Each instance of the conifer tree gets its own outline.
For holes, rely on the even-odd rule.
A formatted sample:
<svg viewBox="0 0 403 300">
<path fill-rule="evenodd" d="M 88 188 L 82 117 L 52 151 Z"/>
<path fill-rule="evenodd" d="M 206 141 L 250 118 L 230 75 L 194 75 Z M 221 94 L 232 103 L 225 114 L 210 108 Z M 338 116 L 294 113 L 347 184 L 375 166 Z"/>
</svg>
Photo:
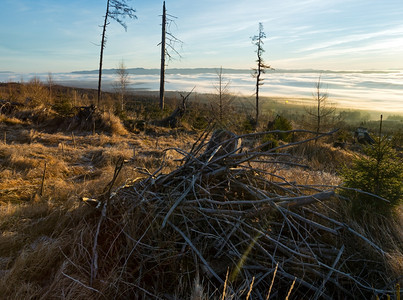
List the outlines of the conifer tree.
<svg viewBox="0 0 403 300">
<path fill-rule="evenodd" d="M 367 193 L 361 193 L 349 190 L 344 193 L 352 199 L 352 213 L 357 216 L 362 215 L 366 212 L 375 213 L 379 213 L 385 215 L 390 215 L 395 207 L 399 206 L 403 200 L 403 163 L 402 159 L 398 157 L 396 151 L 392 148 L 390 139 L 386 136 L 382 137 L 380 129 L 380 134 L 375 140 L 374 144 L 369 146 L 364 149 L 364 154 L 355 159 L 352 166 L 344 169 L 342 175 L 346 187 L 361 190 Z M 379 196 L 387 200 L 387 201 L 378 198 L 370 194 Z"/>
</svg>

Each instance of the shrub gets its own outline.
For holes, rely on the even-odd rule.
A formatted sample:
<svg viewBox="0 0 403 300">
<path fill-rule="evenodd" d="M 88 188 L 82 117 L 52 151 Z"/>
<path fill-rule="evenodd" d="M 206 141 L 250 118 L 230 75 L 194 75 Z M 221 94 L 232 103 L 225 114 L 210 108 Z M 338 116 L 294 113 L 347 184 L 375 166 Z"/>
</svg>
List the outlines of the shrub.
<svg viewBox="0 0 403 300">
<path fill-rule="evenodd" d="M 30 81 L 22 86 L 23 92 L 24 97 L 25 95 L 26 104 L 31 107 L 34 107 L 46 103 L 46 99 L 48 99 L 47 89 L 46 89 L 44 85 L 38 77 L 33 77 Z"/>
<path fill-rule="evenodd" d="M 207 128 L 209 124 L 209 120 L 204 116 L 201 116 L 201 115 L 194 118 L 192 123 L 192 127 L 198 130 L 203 130 Z"/>
<path fill-rule="evenodd" d="M 290 121 L 284 117 L 277 115 L 275 119 L 272 121 L 268 123 L 266 130 L 269 131 L 279 130 L 283 132 L 277 132 L 269 134 L 264 135 L 261 140 L 262 145 L 263 144 L 271 141 L 272 142 L 262 148 L 263 151 L 267 151 L 280 145 L 278 141 L 281 140 L 285 142 L 287 142 L 291 141 L 292 137 L 292 133 L 290 132 L 285 132 L 283 131 L 288 131 L 292 130 L 292 126 Z"/>
<path fill-rule="evenodd" d="M 401 129 L 397 130 L 392 136 L 391 141 L 392 147 L 396 148 L 397 149 L 402 149 L 403 147 L 403 130 Z"/>
<path fill-rule="evenodd" d="M 366 212 L 373 213 L 379 213 L 385 215 L 390 215 L 397 206 L 402 202 L 403 180 L 403 167 L 402 160 L 398 158 L 396 152 L 392 149 L 390 141 L 385 137 L 376 139 L 376 143 L 364 149 L 365 155 L 360 156 L 354 160 L 352 166 L 343 169 L 342 175 L 346 187 L 362 190 L 362 191 L 377 195 L 388 200 L 388 202 L 371 195 L 348 190 L 344 193 L 352 200 L 352 214 L 358 216 Z"/>
<path fill-rule="evenodd" d="M 256 123 L 254 119 L 250 116 L 248 115 L 241 123 L 241 132 L 244 133 L 249 133 L 253 132 L 255 127 L 256 127 Z"/>
<path fill-rule="evenodd" d="M 101 116 L 96 122 L 98 128 L 106 131 L 116 135 L 124 135 L 128 134 L 128 132 L 123 125 L 121 121 L 118 117 L 111 113 L 104 112 Z"/>
<path fill-rule="evenodd" d="M 262 137 L 261 142 L 262 145 L 267 143 L 268 144 L 262 147 L 261 148 L 262 151 L 268 151 L 271 149 L 275 148 L 279 146 L 279 142 L 278 141 L 273 134 L 267 134 Z"/>
<path fill-rule="evenodd" d="M 59 95 L 57 95 L 57 97 L 55 101 L 55 103 L 52 107 L 56 112 L 62 116 L 72 116 L 73 114 L 73 106 L 71 101 L 68 96 L 61 94 Z"/>
<path fill-rule="evenodd" d="M 289 131 L 293 129 L 292 126 L 291 122 L 286 118 L 279 115 L 278 114 L 274 121 L 270 122 L 269 123 L 267 129 L 269 131 L 276 130 L 285 131 Z M 274 133 L 274 135 L 277 140 L 281 140 L 285 142 L 289 142 L 290 141 L 292 137 L 292 133 L 280 132 L 278 133 Z"/>
</svg>

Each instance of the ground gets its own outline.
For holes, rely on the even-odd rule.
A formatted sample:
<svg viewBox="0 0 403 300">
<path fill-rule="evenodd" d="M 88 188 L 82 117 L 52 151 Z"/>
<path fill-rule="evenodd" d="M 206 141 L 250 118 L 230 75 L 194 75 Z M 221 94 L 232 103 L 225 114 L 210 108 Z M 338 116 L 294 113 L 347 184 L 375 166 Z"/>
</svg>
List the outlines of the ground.
<svg viewBox="0 0 403 300">
<path fill-rule="evenodd" d="M 92 266 L 93 244 L 100 218 L 100 210 L 93 207 L 88 199 L 102 200 L 108 192 L 109 185 L 113 179 L 112 193 L 125 185 L 132 185 L 153 178 L 152 173 L 165 174 L 177 171 L 185 154 L 192 151 L 193 146 L 203 132 L 183 128 L 169 129 L 146 124 L 144 130 L 135 133 L 124 129 L 117 118 L 105 114 L 101 117 L 108 122 L 110 131 L 92 130 L 92 126 L 69 130 L 53 121 L 49 123 L 28 119 L 2 116 L 0 124 L 0 225 L 0 293 L 11 299 L 22 299 L 51 298 L 56 295 L 71 298 L 101 297 L 94 290 L 106 292 L 125 284 L 116 274 L 122 274 L 121 269 L 107 268 L 111 274 L 98 274 L 102 279 L 92 285 L 88 271 L 84 266 Z M 297 186 L 338 186 L 341 182 L 338 173 L 340 165 L 352 159 L 355 154 L 350 151 L 337 149 L 328 144 L 311 142 L 293 147 L 288 153 L 301 158 L 288 164 L 271 162 L 251 162 L 251 181 L 256 180 L 254 170 L 265 171 L 263 183 L 287 184 L 292 190 Z M 403 239 L 396 231 L 401 221 L 401 213 L 397 220 L 383 220 L 373 229 L 355 223 L 348 218 L 347 207 L 340 209 L 340 200 L 314 207 L 331 218 L 340 217 L 342 222 L 350 222 L 349 228 L 365 236 L 378 230 L 378 235 L 371 238 L 387 252 L 383 260 L 361 239 L 359 244 L 369 257 L 355 257 L 354 250 L 357 244 L 351 235 L 344 235 L 334 240 L 334 246 L 341 250 L 327 249 L 329 253 L 349 255 L 353 258 L 341 257 L 352 273 L 356 272 L 357 264 L 354 260 L 377 266 L 389 281 L 402 271 L 403 261 L 402 249 L 396 241 Z M 154 246 L 141 255 L 143 261 L 149 251 L 156 251 L 161 254 L 161 260 L 153 265 L 143 265 L 152 269 L 160 280 L 172 280 L 170 273 L 176 265 L 168 265 L 163 255 L 169 258 L 191 253 L 190 248 L 183 243 L 177 233 L 186 231 L 164 232 L 154 223 L 146 223 L 151 214 L 138 212 L 140 222 L 127 223 L 119 205 L 115 217 L 101 224 L 113 225 L 113 219 L 121 230 L 139 223 L 152 229 L 154 235 L 144 237 Z M 292 272 L 282 270 L 281 287 L 288 291 L 294 279 L 285 277 Z M 207 200 L 221 201 L 231 196 L 225 187 Z M 117 250 L 100 240 L 98 247 L 105 257 Z M 177 190 L 173 185 L 171 196 L 187 191 L 186 182 L 171 181 L 178 185 Z M 225 279 L 225 267 L 216 266 L 217 261 L 211 260 L 211 267 Z M 188 270 L 187 284 L 181 283 L 192 290 L 194 270 Z M 107 236 L 112 229 L 108 229 L 99 235 L 114 244 L 114 236 Z M 157 187 L 149 191 L 150 205 L 159 191 Z M 269 218 L 267 222 L 272 222 L 272 232 L 278 231 L 278 220 Z M 165 242 L 167 235 L 183 246 L 177 250 L 177 245 Z M 145 272 L 125 263 L 130 272 Z M 213 236 L 213 231 L 192 240 L 204 239 Z M 204 283 L 213 284 L 207 269 Z M 299 218 L 294 224 L 306 226 L 305 219 Z M 297 284 L 294 291 L 300 295 L 305 291 Z M 140 288 L 145 289 L 150 279 L 145 277 Z M 256 141 L 245 141 L 250 149 L 256 146 Z M 114 174 L 123 160 L 123 166 L 115 180 Z M 130 228 L 134 234 L 147 234 L 136 228 Z M 204 243 L 203 255 L 209 255 L 208 245 Z M 378 276 L 372 269 L 366 280 Z M 163 294 L 156 285 L 152 292 L 159 295 Z M 206 228 L 202 227 L 189 230 L 193 234 Z M 193 190 L 193 194 L 204 193 L 209 190 L 205 188 L 199 191 Z M 182 260 L 180 266 L 187 260 L 192 261 L 194 255 Z M 176 286 L 175 293 L 187 294 Z M 257 217 L 250 224 L 257 224 L 262 220 Z M 240 198 L 246 196 L 237 191 L 234 195 Z M 249 245 L 254 245 L 257 241 L 252 237 Z M 245 278 L 244 284 L 250 285 L 250 278 Z M 386 288 L 392 291 L 396 281 Z M 144 290 L 142 296 L 147 298 L 149 291 Z M 240 180 L 237 175 L 225 178 Z M 215 296 L 221 298 L 222 284 L 220 290 Z M 324 233 L 323 237 L 328 244 L 329 237 Z M 242 281 L 237 295 L 242 294 Z M 305 271 L 295 270 L 296 274 L 303 274 L 309 267 Z M 278 290 L 276 296 L 280 297 L 284 292 Z M 119 192 L 118 199 L 126 199 Z M 308 234 L 305 238 L 311 238 L 311 233 L 303 231 Z M 209 291 L 203 290 L 206 299 Z M 185 178 L 188 173 L 179 173 Z M 259 292 L 257 282 L 255 290 Z"/>
</svg>

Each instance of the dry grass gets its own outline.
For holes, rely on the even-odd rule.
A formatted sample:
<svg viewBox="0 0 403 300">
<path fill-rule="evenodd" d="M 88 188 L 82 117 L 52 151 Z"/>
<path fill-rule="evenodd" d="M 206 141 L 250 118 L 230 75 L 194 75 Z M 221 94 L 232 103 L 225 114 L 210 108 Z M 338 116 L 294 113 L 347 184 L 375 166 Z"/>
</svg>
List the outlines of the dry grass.
<svg viewBox="0 0 403 300">
<path fill-rule="evenodd" d="M 384 257 L 364 241 L 359 242 L 349 230 L 333 227 L 340 235 L 335 236 L 317 229 L 291 215 L 283 219 L 280 210 L 266 207 L 259 212 L 258 205 L 237 204 L 232 206 L 216 204 L 226 199 L 249 200 L 258 196 L 232 184 L 234 180 L 258 189 L 267 195 L 278 194 L 282 197 L 303 193 L 311 194 L 317 192 L 315 185 L 336 186 L 340 184 L 339 178 L 323 166 L 333 159 L 340 161 L 346 160 L 350 154 L 322 145 L 311 145 L 298 153 L 305 157 L 316 148 L 317 157 L 308 158 L 315 166 L 312 170 L 294 166 L 294 160 L 264 162 L 257 160 L 244 165 L 245 169 L 221 170 L 219 175 L 212 175 L 217 169 L 190 163 L 185 171 L 180 159 L 192 148 L 196 136 L 179 131 L 149 127 L 146 134 L 133 135 L 121 130 L 112 117 L 104 116 L 115 134 L 95 133 L 45 133 L 38 128 L 29 130 L 18 124 L 7 127 L 7 143 L 0 143 L 0 289 L 1 296 L 8 299 L 125 299 L 129 298 L 148 299 L 155 297 L 170 299 L 174 297 L 201 299 L 223 299 L 223 286 L 219 279 L 226 282 L 226 299 L 245 298 L 249 293 L 251 299 L 265 298 L 273 278 L 273 271 L 278 269 L 271 292 L 272 298 L 299 297 L 314 298 L 315 294 L 304 284 L 309 283 L 318 287 L 329 270 L 315 265 L 315 260 L 288 253 L 277 244 L 256 236 L 256 227 L 282 239 L 281 243 L 300 253 L 314 253 L 318 261 L 330 265 L 335 261 L 342 245 L 346 248 L 341 257 L 339 271 L 351 272 L 353 278 L 360 279 L 360 272 L 365 272 L 364 264 L 375 270 L 366 276 L 364 284 L 393 291 L 393 286 L 385 286 L 385 282 L 398 277 L 402 270 L 401 236 L 395 228 L 402 225 L 390 220 L 383 220 L 378 228 L 372 221 L 365 227 L 348 218 L 348 205 L 343 201 L 334 199 L 309 206 L 303 212 L 293 211 L 325 226 L 332 224 L 309 210 L 338 220 L 383 249 Z M 102 212 L 80 201 L 81 196 L 105 201 L 105 189 L 114 176 L 115 168 L 121 159 L 126 161 L 114 183 L 114 187 L 122 187 L 110 201 L 105 217 L 101 223 Z M 358 297 L 372 293 L 354 294 L 361 289 L 347 276 L 338 273 L 332 275 L 323 290 L 328 295 L 334 295 L 338 283 Z M 94 266 L 94 248 L 98 256 L 97 276 L 90 276 Z M 39 195 L 45 162 L 47 166 L 43 194 Z M 313 241 L 325 247 L 301 249 Z M 249 210 L 256 212 L 253 217 L 242 215 Z M 356 254 L 357 244 L 363 252 L 363 256 Z M 267 250 L 275 258 L 276 262 L 267 257 Z M 235 266 L 240 266 L 238 275 L 234 275 Z M 186 193 L 182 203 L 175 203 Z M 224 280 L 229 266 L 228 282 Z M 200 176 L 202 168 L 207 172 Z M 161 226 L 166 218 L 169 222 Z"/>
<path fill-rule="evenodd" d="M 323 171 L 334 172 L 338 170 L 345 164 L 349 164 L 355 156 L 351 151 L 335 148 L 328 144 L 323 143 L 319 141 L 317 142 L 312 141 L 312 142 L 297 145 L 289 150 L 290 153 L 298 157 L 304 158 L 305 162 L 313 169 Z"/>
<path fill-rule="evenodd" d="M 9 117 L 5 115 L 1 114 L 0 115 L 0 124 L 3 123 L 7 125 L 17 125 L 25 123 L 21 120 L 17 118 L 13 117 Z"/>
<path fill-rule="evenodd" d="M 179 136 L 176 132 L 164 132 L 162 136 L 130 135 L 113 116 L 108 114 L 103 116 L 105 123 L 115 134 L 111 135 L 101 134 L 84 134 L 46 133 L 39 128 L 25 129 L 19 121 L 11 128 L 7 121 L 0 124 L 6 133 L 6 140 L 0 141 L 0 226 L 2 234 L 0 236 L 0 292 L 6 299 L 37 299 L 45 295 L 45 290 L 55 285 L 62 296 L 67 299 L 92 298 L 87 297 L 82 285 L 62 274 L 72 274 L 71 267 L 66 267 L 65 259 L 74 260 L 74 255 L 82 257 L 84 249 L 77 249 L 71 246 L 90 241 L 95 227 L 91 223 L 91 215 L 95 212 L 80 200 L 81 197 L 97 198 L 101 195 L 113 176 L 115 165 L 122 158 L 126 162 L 114 186 L 124 185 L 128 179 L 143 176 L 138 170 L 152 172 L 159 167 L 163 159 L 163 148 L 191 143 L 193 137 L 188 135 L 182 140 L 172 140 L 172 136 Z M 46 169 L 43 194 L 39 193 L 46 162 Z M 166 167 L 172 167 L 177 163 L 171 162 Z M 53 276 L 57 277 L 58 283 L 53 280 Z M 81 273 L 76 280 L 82 280 Z M 64 282 L 66 287 L 60 288 Z M 172 160 L 175 155 L 169 155 Z"/>
<path fill-rule="evenodd" d="M 112 134 L 117 135 L 124 135 L 128 134 L 128 131 L 126 130 L 118 117 L 111 113 L 106 113 L 106 112 L 102 114 L 103 127 L 110 128 L 109 130 Z"/>
</svg>

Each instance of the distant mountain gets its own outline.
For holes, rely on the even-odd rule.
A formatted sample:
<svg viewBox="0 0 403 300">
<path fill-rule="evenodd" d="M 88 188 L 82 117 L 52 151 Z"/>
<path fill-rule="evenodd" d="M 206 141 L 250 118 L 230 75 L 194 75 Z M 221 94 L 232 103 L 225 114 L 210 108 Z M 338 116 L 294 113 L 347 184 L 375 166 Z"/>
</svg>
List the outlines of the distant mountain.
<svg viewBox="0 0 403 300">
<path fill-rule="evenodd" d="M 318 73 L 316 74 L 325 73 L 390 73 L 396 71 L 390 70 L 381 70 L 351 71 L 338 71 L 326 70 L 304 69 L 275 69 L 271 72 L 280 73 Z M 179 74 L 186 75 L 201 74 L 212 73 L 216 74 L 219 68 L 169 68 L 166 70 L 166 74 Z M 126 69 L 129 74 L 142 75 L 160 75 L 160 69 L 132 68 L 128 68 Z M 252 69 L 239 69 L 223 68 L 223 74 L 250 74 L 252 71 Z M 74 74 L 98 74 L 98 70 L 86 70 L 82 71 L 74 71 L 70 73 Z M 102 74 L 116 74 L 117 69 L 104 69 Z"/>
<path fill-rule="evenodd" d="M 198 74 L 213 73 L 217 73 L 218 68 L 171 68 L 166 70 L 166 74 L 181 74 L 185 75 Z M 126 68 L 127 72 L 131 74 L 144 75 L 160 75 L 160 69 L 156 69 L 134 68 Z M 251 70 L 243 69 L 226 69 L 222 68 L 224 73 L 238 74 L 249 73 Z M 86 71 L 75 71 L 70 73 L 77 74 L 98 74 L 98 70 L 90 70 Z M 102 74 L 115 74 L 118 69 L 104 69 Z"/>
</svg>

